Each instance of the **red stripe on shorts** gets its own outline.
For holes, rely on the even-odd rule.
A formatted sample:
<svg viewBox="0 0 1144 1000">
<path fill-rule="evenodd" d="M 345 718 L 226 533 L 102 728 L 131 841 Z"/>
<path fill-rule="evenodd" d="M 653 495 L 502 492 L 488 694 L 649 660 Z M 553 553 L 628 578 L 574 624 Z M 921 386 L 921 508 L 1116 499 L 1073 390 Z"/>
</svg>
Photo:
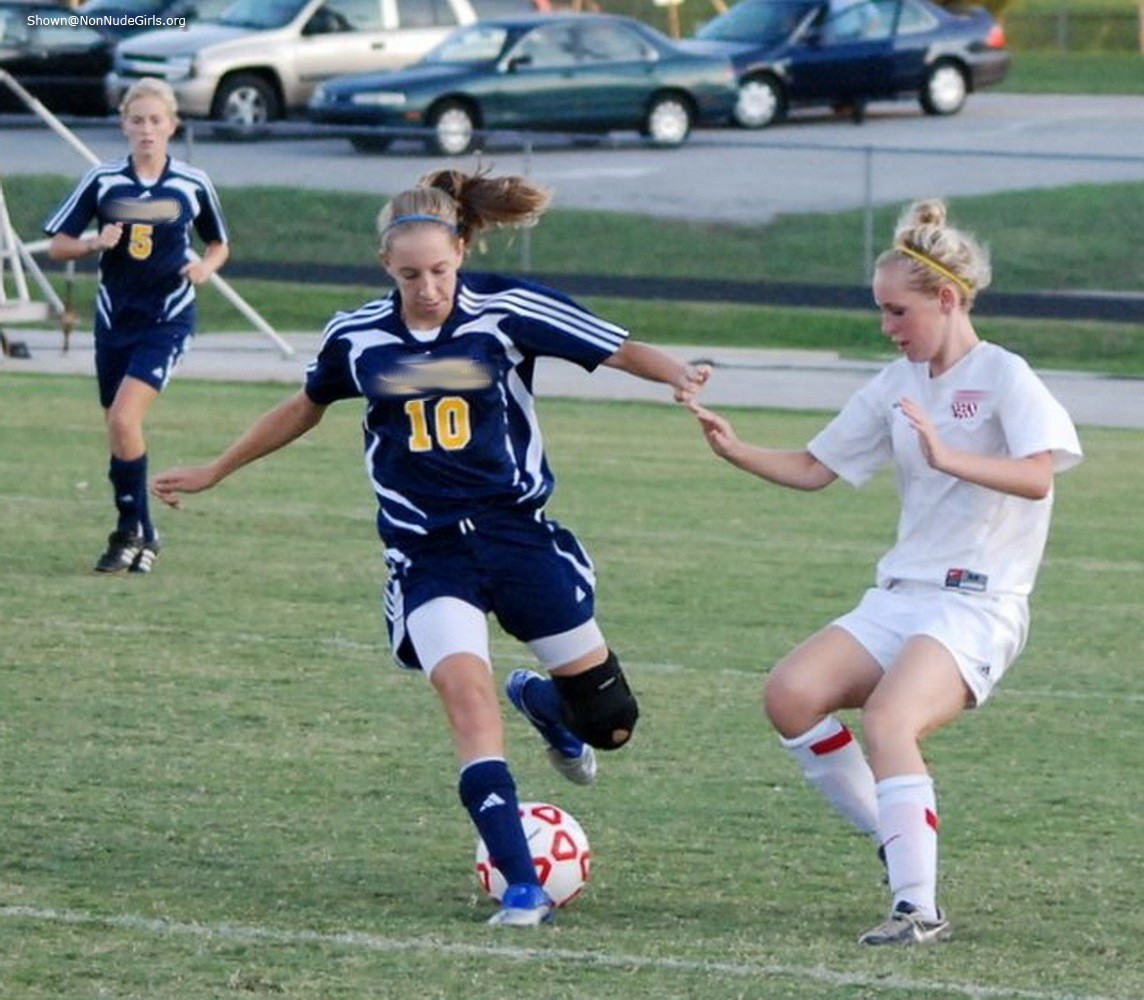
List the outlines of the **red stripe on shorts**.
<svg viewBox="0 0 1144 1000">
<path fill-rule="evenodd" d="M 810 750 L 816 755 L 824 755 L 839 750 L 853 741 L 853 735 L 848 728 L 842 727 L 840 731 L 833 735 L 811 745 Z"/>
<path fill-rule="evenodd" d="M 939 820 L 935 812 L 929 809 L 926 809 L 925 814 L 925 820 L 928 826 L 929 826 L 936 832 L 939 830 L 940 826 Z"/>
</svg>

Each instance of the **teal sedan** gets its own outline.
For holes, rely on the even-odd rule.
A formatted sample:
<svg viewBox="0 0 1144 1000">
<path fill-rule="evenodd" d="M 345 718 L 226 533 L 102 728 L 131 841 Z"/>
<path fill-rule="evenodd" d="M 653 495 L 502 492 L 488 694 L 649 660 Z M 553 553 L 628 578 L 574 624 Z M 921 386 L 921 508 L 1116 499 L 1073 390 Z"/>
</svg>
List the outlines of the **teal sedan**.
<svg viewBox="0 0 1144 1000">
<path fill-rule="evenodd" d="M 634 19 L 608 15 L 568 14 L 487 20 L 459 29 L 418 63 L 400 71 L 335 77 L 316 88 L 307 115 L 315 123 L 375 127 L 350 136 L 352 144 L 361 151 L 381 151 L 403 133 L 421 136 L 433 152 L 451 156 L 467 153 L 482 130 L 558 131 L 577 134 L 637 129 L 655 146 L 681 146 L 694 126 L 729 123 L 737 98 L 736 78 L 728 56 L 686 52 L 663 34 Z"/>
</svg>

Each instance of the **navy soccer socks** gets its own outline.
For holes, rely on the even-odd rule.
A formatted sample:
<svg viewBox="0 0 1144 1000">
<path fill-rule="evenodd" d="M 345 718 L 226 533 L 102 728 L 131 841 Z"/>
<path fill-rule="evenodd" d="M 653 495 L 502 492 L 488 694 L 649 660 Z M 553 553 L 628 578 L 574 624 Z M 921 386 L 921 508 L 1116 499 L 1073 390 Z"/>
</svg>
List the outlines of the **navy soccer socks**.
<svg viewBox="0 0 1144 1000">
<path fill-rule="evenodd" d="M 113 488 L 115 503 L 119 517 L 117 530 L 131 534 L 141 533 L 145 541 L 155 541 L 155 530 L 150 520 L 147 490 L 147 457 L 145 453 L 137 459 L 125 460 L 111 456 L 108 476 Z"/>
<path fill-rule="evenodd" d="M 515 783 L 505 761 L 497 758 L 486 758 L 471 762 L 462 769 L 459 784 L 459 795 L 488 850 L 490 858 L 510 886 L 525 883 L 538 884 L 538 879 L 521 823 Z"/>
</svg>

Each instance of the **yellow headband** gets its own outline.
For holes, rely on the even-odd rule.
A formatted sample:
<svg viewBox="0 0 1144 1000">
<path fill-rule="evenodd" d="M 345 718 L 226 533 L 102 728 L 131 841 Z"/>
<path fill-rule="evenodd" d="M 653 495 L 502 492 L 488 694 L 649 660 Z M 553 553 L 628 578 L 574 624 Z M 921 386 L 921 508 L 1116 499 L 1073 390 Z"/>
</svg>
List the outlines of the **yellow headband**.
<svg viewBox="0 0 1144 1000">
<path fill-rule="evenodd" d="M 893 249 L 918 261 L 938 274 L 955 284 L 968 294 L 972 289 L 971 283 L 957 275 L 947 268 L 927 255 L 904 244 L 897 244 Z"/>
</svg>

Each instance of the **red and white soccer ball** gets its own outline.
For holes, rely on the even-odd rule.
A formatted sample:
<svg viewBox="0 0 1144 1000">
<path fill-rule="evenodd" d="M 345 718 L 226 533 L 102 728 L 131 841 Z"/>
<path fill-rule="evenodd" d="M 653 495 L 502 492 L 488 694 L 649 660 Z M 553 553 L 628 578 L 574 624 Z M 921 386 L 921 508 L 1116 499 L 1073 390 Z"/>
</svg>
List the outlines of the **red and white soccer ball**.
<svg viewBox="0 0 1144 1000">
<path fill-rule="evenodd" d="M 589 877 L 591 866 L 591 851 L 588 839 L 581 825 L 571 814 L 557 806 L 541 802 L 523 802 L 519 809 L 524 830 L 541 884 L 556 906 L 565 906 L 580 893 Z M 507 884 L 502 874 L 490 861 L 487 848 L 483 840 L 478 838 L 476 849 L 476 873 L 481 886 L 490 897 L 499 902 L 502 898 Z"/>
</svg>

